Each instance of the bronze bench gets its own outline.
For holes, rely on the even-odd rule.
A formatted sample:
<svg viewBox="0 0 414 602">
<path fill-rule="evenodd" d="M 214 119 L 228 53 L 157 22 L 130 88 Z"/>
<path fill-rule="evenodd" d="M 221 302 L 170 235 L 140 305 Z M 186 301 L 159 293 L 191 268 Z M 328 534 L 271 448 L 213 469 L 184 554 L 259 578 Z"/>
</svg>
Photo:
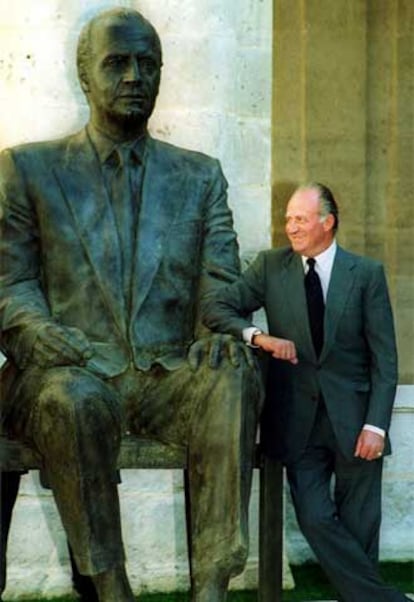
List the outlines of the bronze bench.
<svg viewBox="0 0 414 602">
<path fill-rule="evenodd" d="M 259 573 L 258 596 L 259 602 L 282 602 L 283 515 L 282 506 L 282 493 L 283 487 L 282 468 L 280 463 L 263 456 L 257 445 L 255 466 L 260 472 L 259 535 Z M 184 479 L 187 525 L 187 539 L 190 531 L 187 489 L 187 461 L 184 449 L 133 436 L 125 436 L 122 443 L 118 464 L 119 469 L 184 469 Z M 4 472 L 37 469 L 41 468 L 41 460 L 30 449 L 19 443 L 0 435 L 0 470 Z M 190 571 L 191 576 L 191 561 L 190 546 L 188 546 Z"/>
</svg>

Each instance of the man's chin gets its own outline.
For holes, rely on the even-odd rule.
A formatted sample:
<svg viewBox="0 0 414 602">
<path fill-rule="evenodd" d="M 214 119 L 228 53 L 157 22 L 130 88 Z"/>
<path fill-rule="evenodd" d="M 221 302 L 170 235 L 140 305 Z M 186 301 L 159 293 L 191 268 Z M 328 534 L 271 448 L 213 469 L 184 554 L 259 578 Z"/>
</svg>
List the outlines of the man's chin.
<svg viewBox="0 0 414 602">
<path fill-rule="evenodd" d="M 290 243 L 293 250 L 298 253 L 302 253 L 303 251 L 303 244 L 297 241 L 294 241 L 290 240 Z"/>
</svg>

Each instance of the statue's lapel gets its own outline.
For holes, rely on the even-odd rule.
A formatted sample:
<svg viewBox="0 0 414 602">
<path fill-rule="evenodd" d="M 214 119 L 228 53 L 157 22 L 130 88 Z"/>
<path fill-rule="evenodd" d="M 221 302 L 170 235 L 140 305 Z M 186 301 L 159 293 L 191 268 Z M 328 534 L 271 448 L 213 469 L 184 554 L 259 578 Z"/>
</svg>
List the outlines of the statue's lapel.
<svg viewBox="0 0 414 602">
<path fill-rule="evenodd" d="M 68 205 L 73 217 L 76 231 L 85 250 L 85 255 L 93 267 L 99 288 L 107 304 L 110 308 L 121 330 L 125 333 L 125 303 L 122 291 L 120 246 L 113 213 L 105 186 L 99 162 L 84 130 L 70 141 L 64 161 L 60 165 L 54 167 L 54 172 L 59 184 L 63 197 Z"/>
<path fill-rule="evenodd" d="M 141 204 L 135 254 L 134 269 L 132 281 L 132 317 L 133 319 L 148 293 L 164 253 L 165 241 L 171 224 L 179 212 L 186 194 L 186 180 L 185 175 L 176 163 L 172 154 L 165 151 L 162 146 L 150 137 L 147 143 L 148 152 L 142 189 Z"/>
</svg>

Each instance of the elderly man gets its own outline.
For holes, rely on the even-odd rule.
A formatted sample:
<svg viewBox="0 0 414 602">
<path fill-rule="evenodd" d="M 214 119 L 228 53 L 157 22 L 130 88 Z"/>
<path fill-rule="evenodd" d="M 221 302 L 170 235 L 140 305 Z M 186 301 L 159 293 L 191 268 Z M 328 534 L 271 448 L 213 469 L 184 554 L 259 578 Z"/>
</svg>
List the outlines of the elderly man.
<svg viewBox="0 0 414 602">
<path fill-rule="evenodd" d="M 404 602 L 406 597 L 383 582 L 377 569 L 381 513 L 381 480 L 384 454 L 390 453 L 388 434 L 397 380 L 397 358 L 392 314 L 383 267 L 379 262 L 350 253 L 336 244 L 335 235 L 339 221 L 338 208 L 330 189 L 318 183 L 310 183 L 297 189 L 287 204 L 286 231 L 291 246 L 261 253 L 239 281 L 229 286 L 205 305 L 205 321 L 208 326 L 222 332 L 228 332 L 260 348 L 270 356 L 263 438 L 268 453 L 284 461 L 299 525 L 343 602 Z M 262 332 L 251 324 L 248 314 L 263 306 L 267 314 L 269 333 Z M 335 476 L 335 489 L 331 495 L 331 478 Z"/>
<path fill-rule="evenodd" d="M 188 447 L 192 517 L 193 601 L 202 602 L 224 601 L 229 578 L 242 570 L 247 555 L 247 513 L 260 386 L 254 361 L 232 338 L 214 337 L 199 322 L 199 299 L 238 277 L 239 270 L 238 247 L 226 198 L 226 183 L 217 160 L 151 139 L 146 129 L 158 92 L 162 63 L 160 39 L 151 24 L 134 10 L 116 8 L 94 17 L 81 32 L 78 48 L 78 76 L 90 108 L 90 120 L 84 130 L 65 139 L 21 146 L 4 151 L 1 156 L 1 314 L 2 346 L 8 358 L 6 406 L 1 409 L 5 427 L 11 435 L 30 443 L 41 456 L 79 571 L 92 577 L 100 602 L 132 602 L 133 596 L 125 570 L 117 487 L 116 464 L 121 435 L 126 430 Z"/>
</svg>

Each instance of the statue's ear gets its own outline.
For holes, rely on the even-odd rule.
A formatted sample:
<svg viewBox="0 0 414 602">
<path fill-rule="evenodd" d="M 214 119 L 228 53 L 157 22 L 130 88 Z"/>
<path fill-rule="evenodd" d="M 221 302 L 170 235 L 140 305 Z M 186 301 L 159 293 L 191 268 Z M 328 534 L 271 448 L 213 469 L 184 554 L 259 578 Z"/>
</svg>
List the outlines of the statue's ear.
<svg viewBox="0 0 414 602">
<path fill-rule="evenodd" d="M 80 79 L 80 84 L 82 89 L 84 93 L 88 93 L 90 89 L 89 86 L 89 84 L 86 78 L 87 77 L 83 77 L 81 78 Z"/>
</svg>

